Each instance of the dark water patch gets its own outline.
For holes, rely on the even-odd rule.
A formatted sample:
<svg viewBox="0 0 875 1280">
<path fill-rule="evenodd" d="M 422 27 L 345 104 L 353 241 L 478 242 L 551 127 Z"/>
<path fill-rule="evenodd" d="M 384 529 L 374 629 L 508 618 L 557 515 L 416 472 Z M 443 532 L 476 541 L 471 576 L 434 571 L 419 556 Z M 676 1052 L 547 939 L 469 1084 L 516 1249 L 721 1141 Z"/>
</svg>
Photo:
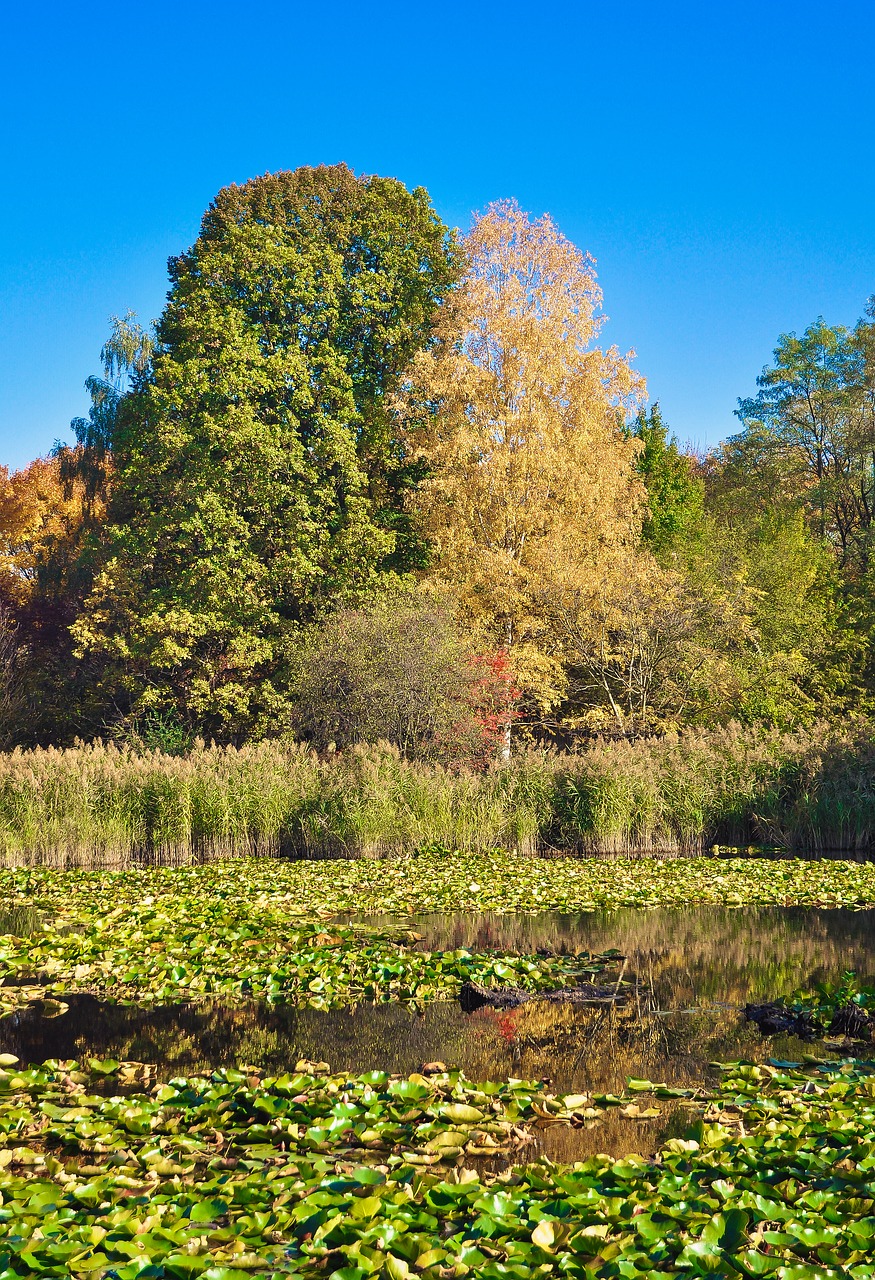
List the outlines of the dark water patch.
<svg viewBox="0 0 875 1280">
<path fill-rule="evenodd" d="M 456 1003 L 433 1004 L 419 1015 L 393 1003 L 334 1010 L 272 1007 L 255 1003 L 232 1008 L 215 1002 L 146 1008 L 104 1002 L 87 995 L 69 995 L 59 1011 L 35 1004 L 0 1021 L 0 1052 L 15 1054 L 22 1063 L 97 1058 L 156 1063 L 159 1079 L 229 1065 L 253 1064 L 277 1073 L 293 1068 L 300 1059 L 328 1062 L 334 1070 L 355 1073 L 376 1069 L 406 1075 L 435 1060 L 462 1069 L 470 1079 L 546 1079 L 555 1093 L 620 1094 L 630 1076 L 696 1088 L 714 1076 L 708 1065 L 712 1060 L 763 1059 L 771 1054 L 794 1059 L 811 1048 L 789 1036 L 766 1042 L 734 1009 L 715 1008 L 659 1016 L 646 1008 L 598 1009 L 534 1004 L 511 1010 L 484 1009 L 466 1015 Z M 653 1150 L 685 1118 L 663 1103 L 658 1116 L 637 1118 L 612 1109 L 594 1128 L 539 1132 L 537 1151 L 558 1159 L 580 1158 L 601 1151 Z"/>
<path fill-rule="evenodd" d="M 617 950 L 626 958 L 628 972 L 650 987 L 658 1007 L 667 1010 L 723 1004 L 740 1007 L 749 1001 L 774 999 L 828 981 L 837 981 L 845 970 L 853 969 L 863 983 L 875 980 L 875 909 L 855 911 L 843 908 L 693 906 L 682 908 L 629 908 L 572 914 L 432 914 L 407 917 L 408 924 L 422 935 L 421 946 L 438 949 L 468 947 L 473 950 L 568 954 Z"/>
<path fill-rule="evenodd" d="M 782 997 L 855 969 L 865 982 L 875 978 L 875 911 L 693 907 L 681 909 L 629 909 L 573 915 L 431 915 L 406 919 L 423 935 L 419 946 L 445 950 L 461 947 L 520 953 L 600 953 L 615 947 L 626 957 L 626 977 L 640 980 L 624 1007 L 583 1007 L 535 1001 L 511 1009 L 483 1008 L 468 1014 L 455 1002 L 433 1003 L 418 1013 L 393 1002 L 328 1010 L 250 1002 L 232 1006 L 217 1000 L 150 1007 L 109 1003 L 87 994 L 68 994 L 53 1003 L 40 1000 L 0 1021 L 0 1052 L 15 1054 L 24 1064 L 56 1059 L 104 1058 L 155 1063 L 160 1078 L 246 1063 L 280 1074 L 304 1059 L 354 1073 L 377 1069 L 406 1075 L 435 1060 L 461 1069 L 471 1080 L 546 1079 L 557 1093 L 620 1094 L 630 1076 L 696 1089 L 714 1079 L 711 1062 L 835 1055 L 825 1043 L 807 1044 L 791 1033 L 765 1037 L 742 1016 L 745 1003 Z M 639 1117 L 611 1109 L 594 1129 L 547 1130 L 538 1137 L 540 1151 L 562 1160 L 600 1151 L 652 1150 L 684 1120 L 683 1108 L 661 1106 L 659 1116 Z"/>
</svg>

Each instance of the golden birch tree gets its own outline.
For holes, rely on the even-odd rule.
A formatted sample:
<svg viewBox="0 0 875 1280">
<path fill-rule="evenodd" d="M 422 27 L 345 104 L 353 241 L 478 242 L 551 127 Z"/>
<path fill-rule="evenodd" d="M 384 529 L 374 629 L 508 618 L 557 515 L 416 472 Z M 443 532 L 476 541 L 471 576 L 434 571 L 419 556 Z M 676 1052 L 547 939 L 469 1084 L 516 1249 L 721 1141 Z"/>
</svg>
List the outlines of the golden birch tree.
<svg viewBox="0 0 875 1280">
<path fill-rule="evenodd" d="M 568 590 L 597 589 L 622 549 L 637 539 L 645 510 L 643 485 L 633 469 L 637 446 L 622 430 L 626 416 L 641 404 L 645 382 L 616 347 L 601 350 L 596 341 L 604 320 L 593 260 L 562 235 L 548 215 L 533 220 L 510 200 L 491 205 L 475 222 L 463 245 L 468 265 L 462 284 L 440 308 L 433 345 L 418 356 L 410 372 L 410 395 L 405 407 L 408 447 L 422 462 L 426 477 L 410 499 L 419 526 L 432 547 L 434 572 L 453 587 L 469 623 L 491 644 L 508 650 L 516 675 L 534 703 L 545 709 L 558 701 L 564 685 L 561 637 L 557 635 L 551 597 Z"/>
</svg>

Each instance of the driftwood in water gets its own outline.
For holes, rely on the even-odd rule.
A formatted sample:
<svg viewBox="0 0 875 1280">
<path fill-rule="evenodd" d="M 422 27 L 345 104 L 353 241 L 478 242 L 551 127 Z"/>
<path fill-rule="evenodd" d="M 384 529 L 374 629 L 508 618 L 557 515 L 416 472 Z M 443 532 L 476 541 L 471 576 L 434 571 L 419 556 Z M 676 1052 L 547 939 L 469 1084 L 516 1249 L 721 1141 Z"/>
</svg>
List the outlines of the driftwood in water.
<svg viewBox="0 0 875 1280">
<path fill-rule="evenodd" d="M 787 1033 L 795 1035 L 804 1040 L 813 1040 L 824 1035 L 845 1037 L 861 1040 L 872 1040 L 875 1029 L 875 1021 L 869 1013 L 854 1004 L 845 1005 L 835 1010 L 827 1027 L 810 1011 L 795 1012 L 779 1002 L 760 1004 L 747 1004 L 744 1010 L 745 1018 L 758 1026 L 764 1035 Z"/>
<path fill-rule="evenodd" d="M 536 992 L 511 987 L 494 989 L 472 982 L 465 982 L 460 990 L 459 999 L 462 1009 L 466 1012 L 473 1012 L 482 1007 L 503 1008 L 512 1008 L 534 1001 L 581 1005 L 623 1005 L 626 1001 L 628 989 L 621 989 L 618 984 L 603 986 L 585 983 L 575 987 Z"/>
<path fill-rule="evenodd" d="M 745 1019 L 755 1023 L 764 1035 L 785 1034 L 793 1034 L 805 1040 L 812 1040 L 822 1033 L 822 1029 L 809 1012 L 795 1013 L 779 1002 L 760 1004 L 746 1004 L 744 1010 Z"/>
</svg>

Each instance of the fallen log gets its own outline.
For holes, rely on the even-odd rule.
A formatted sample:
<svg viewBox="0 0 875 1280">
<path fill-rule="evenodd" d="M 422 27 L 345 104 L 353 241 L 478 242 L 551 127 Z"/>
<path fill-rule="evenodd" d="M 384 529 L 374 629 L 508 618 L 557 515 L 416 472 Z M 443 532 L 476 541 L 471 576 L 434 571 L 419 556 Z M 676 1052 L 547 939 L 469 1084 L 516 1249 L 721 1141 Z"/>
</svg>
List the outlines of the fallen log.
<svg viewBox="0 0 875 1280">
<path fill-rule="evenodd" d="M 626 1002 L 629 988 L 622 988 L 617 984 L 602 986 L 586 983 L 574 987 L 535 992 L 517 988 L 489 988 L 471 981 L 463 983 L 459 995 L 459 1002 L 464 1012 L 472 1012 L 484 1007 L 503 1009 L 516 1007 L 536 1001 L 587 1006 L 614 1005 L 623 1006 Z"/>
</svg>

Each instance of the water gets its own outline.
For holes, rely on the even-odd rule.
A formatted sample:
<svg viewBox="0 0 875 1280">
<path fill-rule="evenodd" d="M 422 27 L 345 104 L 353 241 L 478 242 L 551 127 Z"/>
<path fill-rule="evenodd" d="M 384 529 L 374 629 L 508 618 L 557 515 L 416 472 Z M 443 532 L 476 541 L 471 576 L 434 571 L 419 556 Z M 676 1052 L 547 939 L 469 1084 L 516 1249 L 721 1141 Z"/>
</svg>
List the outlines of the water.
<svg viewBox="0 0 875 1280">
<path fill-rule="evenodd" d="M 615 911 L 574 916 L 428 916 L 406 921 L 423 935 L 421 946 L 491 950 L 573 952 L 618 949 L 627 957 L 627 976 L 636 975 L 650 990 L 621 1008 L 588 1008 L 532 1003 L 513 1010 L 484 1009 L 466 1015 L 455 1002 L 432 1004 L 419 1014 L 394 1003 L 328 1011 L 251 1003 L 232 1006 L 213 1001 L 146 1008 L 108 1003 L 87 995 L 69 995 L 61 1005 L 43 1002 L 0 1020 L 0 1052 L 15 1053 L 22 1062 L 93 1057 L 155 1062 L 162 1077 L 233 1064 L 258 1065 L 270 1071 L 286 1070 L 300 1059 L 328 1062 L 335 1071 L 384 1070 L 406 1074 L 434 1061 L 462 1068 L 471 1079 L 549 1079 L 556 1092 L 621 1093 L 629 1076 L 697 1088 L 715 1077 L 710 1062 L 836 1055 L 827 1044 L 808 1045 L 789 1035 L 765 1039 L 740 1014 L 745 1001 L 776 998 L 855 969 L 862 980 L 875 980 L 875 911 L 756 908 L 743 909 L 689 908 Z M 651 1150 L 668 1134 L 683 1129 L 684 1113 L 670 1106 L 656 1119 L 637 1120 L 614 1113 L 594 1131 L 550 1130 L 538 1148 L 559 1159 L 579 1158 L 593 1151 Z"/>
</svg>

